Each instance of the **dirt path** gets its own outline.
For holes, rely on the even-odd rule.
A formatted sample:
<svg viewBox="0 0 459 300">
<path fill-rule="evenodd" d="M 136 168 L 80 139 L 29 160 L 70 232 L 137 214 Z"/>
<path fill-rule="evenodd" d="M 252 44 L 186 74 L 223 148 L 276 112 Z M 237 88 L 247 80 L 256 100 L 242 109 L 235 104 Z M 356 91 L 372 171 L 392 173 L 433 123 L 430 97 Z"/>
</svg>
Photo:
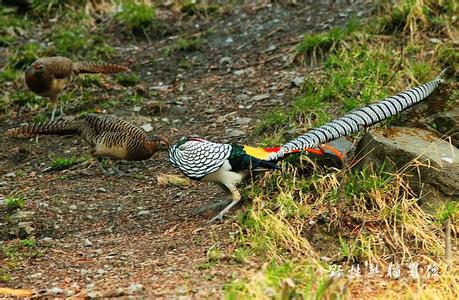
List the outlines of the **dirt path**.
<svg viewBox="0 0 459 300">
<path fill-rule="evenodd" d="M 48 165 L 54 155 L 66 156 L 83 153 L 87 148 L 75 138 L 40 138 L 38 142 L 11 140 L 0 136 L 2 146 L 0 168 L 0 195 L 22 194 L 27 201 L 24 210 L 32 213 L 33 233 L 37 240 L 39 255 L 17 260 L 11 269 L 12 279 L 8 287 L 54 290 L 72 295 L 121 295 L 120 287 L 139 295 L 171 297 L 181 295 L 207 297 L 221 293 L 223 285 L 255 266 L 240 265 L 224 260 L 216 266 L 208 265 L 207 250 L 216 246 L 226 254 L 231 251 L 231 232 L 238 229 L 231 223 L 236 209 L 224 223 L 210 225 L 206 223 L 210 215 L 194 215 L 195 210 L 224 196 L 218 188 L 198 182 L 187 188 L 158 186 L 157 177 L 160 173 L 179 174 L 167 162 L 165 152 L 146 162 L 124 164 L 123 168 L 131 171 L 131 176 L 110 178 L 102 175 L 96 166 L 80 165 L 64 171 L 40 172 Z M 109 111 L 139 124 L 151 122 L 155 131 L 169 136 L 172 142 L 183 136 L 194 134 L 217 141 L 225 141 L 253 143 L 257 140 L 249 135 L 263 114 L 276 106 L 288 105 L 298 90 L 291 80 L 306 75 L 309 70 L 288 63 L 295 46 L 305 31 L 315 32 L 343 24 L 352 14 L 361 13 L 361 6 L 341 4 L 285 5 L 270 4 L 235 7 L 231 13 L 217 17 L 200 17 L 175 20 L 173 34 L 154 38 L 150 41 L 126 36 L 125 42 L 112 37 L 132 63 L 131 68 L 143 76 L 139 88 L 156 94 L 153 98 L 167 103 L 161 113 L 150 112 L 146 103 L 138 113 L 133 112 L 131 107 L 117 107 Z M 198 51 L 173 53 L 165 58 L 164 53 L 175 44 L 183 30 L 189 35 L 202 38 L 205 42 Z M 6 219 L 6 210 L 0 210 L 5 215 L 0 224 L 0 239 L 11 239 L 10 219 Z M 1 125 L 1 131 L 31 117 L 22 115 Z M 16 177 L 3 176 L 14 172 Z M 123 47 L 127 43 L 135 46 Z"/>
</svg>

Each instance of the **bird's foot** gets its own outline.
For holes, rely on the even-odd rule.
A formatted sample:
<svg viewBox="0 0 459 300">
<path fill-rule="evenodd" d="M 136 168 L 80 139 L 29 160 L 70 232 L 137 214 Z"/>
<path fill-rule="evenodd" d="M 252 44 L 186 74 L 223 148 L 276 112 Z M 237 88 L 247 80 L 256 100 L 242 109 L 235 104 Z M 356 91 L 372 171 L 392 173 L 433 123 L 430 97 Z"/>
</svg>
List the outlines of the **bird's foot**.
<svg viewBox="0 0 459 300">
<path fill-rule="evenodd" d="M 218 214 L 213 218 L 208 221 L 208 223 L 213 223 L 219 221 L 223 221 L 223 216 L 225 215 L 221 212 Z"/>
</svg>

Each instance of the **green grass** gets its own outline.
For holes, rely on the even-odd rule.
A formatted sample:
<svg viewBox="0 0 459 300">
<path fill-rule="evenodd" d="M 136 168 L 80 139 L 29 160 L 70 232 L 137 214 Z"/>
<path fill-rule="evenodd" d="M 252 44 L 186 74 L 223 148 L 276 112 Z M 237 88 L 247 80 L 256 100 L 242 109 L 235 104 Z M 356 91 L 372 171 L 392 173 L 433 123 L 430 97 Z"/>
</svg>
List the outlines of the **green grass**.
<svg viewBox="0 0 459 300">
<path fill-rule="evenodd" d="M 57 156 L 55 157 L 54 157 L 51 163 L 51 170 L 59 171 L 62 170 L 70 168 L 70 167 L 83 162 L 86 161 L 86 157 L 78 157 L 74 156 L 70 157 L 63 157 Z"/>
<path fill-rule="evenodd" d="M 153 27 L 157 23 L 156 16 L 156 12 L 155 7 L 144 4 L 138 4 L 131 0 L 126 0 L 121 2 L 121 11 L 115 15 L 114 19 L 134 33 L 142 33 L 147 35 L 147 31 Z"/>
<path fill-rule="evenodd" d="M 9 196 L 5 198 L 5 204 L 8 209 L 14 209 L 23 208 L 25 205 L 25 199 L 21 197 L 15 197 Z"/>
<path fill-rule="evenodd" d="M 193 51 L 201 49 L 200 48 L 205 42 L 203 39 L 195 37 L 189 38 L 181 37 L 183 38 L 179 38 L 176 42 L 175 48 L 179 51 L 188 52 Z"/>
<path fill-rule="evenodd" d="M 383 271 L 394 258 L 400 261 L 417 261 L 427 264 L 429 259 L 442 263 L 444 248 L 443 222 L 448 219 L 457 226 L 459 211 L 456 204 L 445 204 L 432 214 L 421 209 L 417 195 L 410 189 L 410 176 L 393 171 L 389 172 L 383 167 L 379 170 L 325 172 L 314 168 L 312 176 L 306 161 L 293 157 L 280 165 L 282 171 L 266 174 L 245 189 L 243 196 L 253 201 L 252 207 L 244 211 L 237 221 L 239 232 L 235 237 L 236 248 L 231 256 L 238 264 L 258 263 L 263 266 L 259 271 L 231 281 L 225 288 L 225 296 L 229 299 L 288 299 L 292 297 L 310 299 L 319 297 L 330 298 L 349 298 L 366 284 L 361 280 L 330 281 L 323 271 L 329 268 L 320 257 L 328 257 L 330 264 L 343 264 L 370 262 L 377 263 Z M 265 134 L 261 138 L 264 146 L 282 143 L 293 137 L 291 132 L 303 132 L 352 110 L 432 79 L 448 63 L 454 66 L 457 62 L 451 36 L 458 33 L 451 22 L 451 17 L 457 13 L 457 5 L 451 1 L 428 0 L 424 1 L 397 1 L 393 7 L 384 4 L 379 15 L 372 17 L 367 24 L 352 23 L 346 27 L 315 35 L 306 35 L 296 49 L 300 64 L 308 64 L 311 58 L 320 54 L 322 68 L 313 70 L 306 80 L 299 94 L 288 107 L 277 108 L 266 116 L 255 131 L 256 135 Z M 444 277 L 427 288 L 419 286 L 414 287 L 398 282 L 391 284 L 391 289 L 383 290 L 373 285 L 379 296 L 388 295 L 390 299 L 402 296 L 428 298 L 443 297 L 456 298 L 458 294 L 450 288 L 459 281 L 458 275 L 444 269 Z M 430 37 L 442 37 L 442 43 L 432 43 Z"/>
<path fill-rule="evenodd" d="M 116 76 L 116 81 L 120 84 L 127 87 L 130 86 L 134 86 L 140 83 L 140 75 L 136 73 L 132 72 L 128 73 L 121 73 Z"/>
</svg>

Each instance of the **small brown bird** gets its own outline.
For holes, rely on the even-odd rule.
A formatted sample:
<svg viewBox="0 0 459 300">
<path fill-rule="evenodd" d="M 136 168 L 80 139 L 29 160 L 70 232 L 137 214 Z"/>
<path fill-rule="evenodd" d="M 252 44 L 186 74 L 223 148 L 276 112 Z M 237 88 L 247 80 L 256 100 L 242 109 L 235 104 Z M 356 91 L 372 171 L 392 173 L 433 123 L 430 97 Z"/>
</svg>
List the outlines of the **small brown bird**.
<svg viewBox="0 0 459 300">
<path fill-rule="evenodd" d="M 114 64 L 98 62 L 72 62 L 69 58 L 63 57 L 49 57 L 47 58 L 41 58 L 32 63 L 32 65 L 25 71 L 25 81 L 28 88 L 32 91 L 41 96 L 50 98 L 53 105 L 51 120 L 54 120 L 54 118 L 57 107 L 59 95 L 63 90 L 69 81 L 72 75 L 77 75 L 81 73 L 88 73 L 111 74 L 129 70 L 126 67 Z M 63 116 L 63 108 L 61 103 L 60 108 L 60 112 Z"/>
<path fill-rule="evenodd" d="M 64 135 L 75 134 L 79 135 L 92 147 L 91 154 L 97 160 L 105 175 L 124 175 L 116 166 L 117 161 L 122 160 L 137 161 L 149 159 L 156 151 L 166 150 L 169 144 L 167 140 L 160 136 L 153 136 L 151 139 L 146 132 L 140 128 L 126 121 L 109 116 L 94 114 L 90 114 L 73 120 L 60 120 L 34 124 L 29 124 L 19 127 L 10 129 L 5 132 L 5 136 L 28 138 L 39 134 L 48 135 Z M 115 172 L 110 172 L 103 167 L 99 159 L 102 157 L 107 157 L 113 161 L 112 170 Z"/>
</svg>

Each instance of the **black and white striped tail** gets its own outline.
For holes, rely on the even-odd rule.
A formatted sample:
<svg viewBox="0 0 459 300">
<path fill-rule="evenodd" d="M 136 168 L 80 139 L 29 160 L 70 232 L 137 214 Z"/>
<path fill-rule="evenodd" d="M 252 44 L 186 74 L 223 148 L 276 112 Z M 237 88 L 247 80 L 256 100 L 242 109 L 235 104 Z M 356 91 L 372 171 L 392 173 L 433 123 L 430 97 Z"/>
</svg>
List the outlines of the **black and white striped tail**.
<svg viewBox="0 0 459 300">
<path fill-rule="evenodd" d="M 282 157 L 283 153 L 287 153 L 297 149 L 314 148 L 329 141 L 337 139 L 341 137 L 349 135 L 397 114 L 420 102 L 432 93 L 443 81 L 443 77 L 447 69 L 443 69 L 435 79 L 424 84 L 393 96 L 384 99 L 377 103 L 352 111 L 344 116 L 312 130 L 294 140 L 284 144 L 278 153 L 278 157 Z"/>
</svg>

